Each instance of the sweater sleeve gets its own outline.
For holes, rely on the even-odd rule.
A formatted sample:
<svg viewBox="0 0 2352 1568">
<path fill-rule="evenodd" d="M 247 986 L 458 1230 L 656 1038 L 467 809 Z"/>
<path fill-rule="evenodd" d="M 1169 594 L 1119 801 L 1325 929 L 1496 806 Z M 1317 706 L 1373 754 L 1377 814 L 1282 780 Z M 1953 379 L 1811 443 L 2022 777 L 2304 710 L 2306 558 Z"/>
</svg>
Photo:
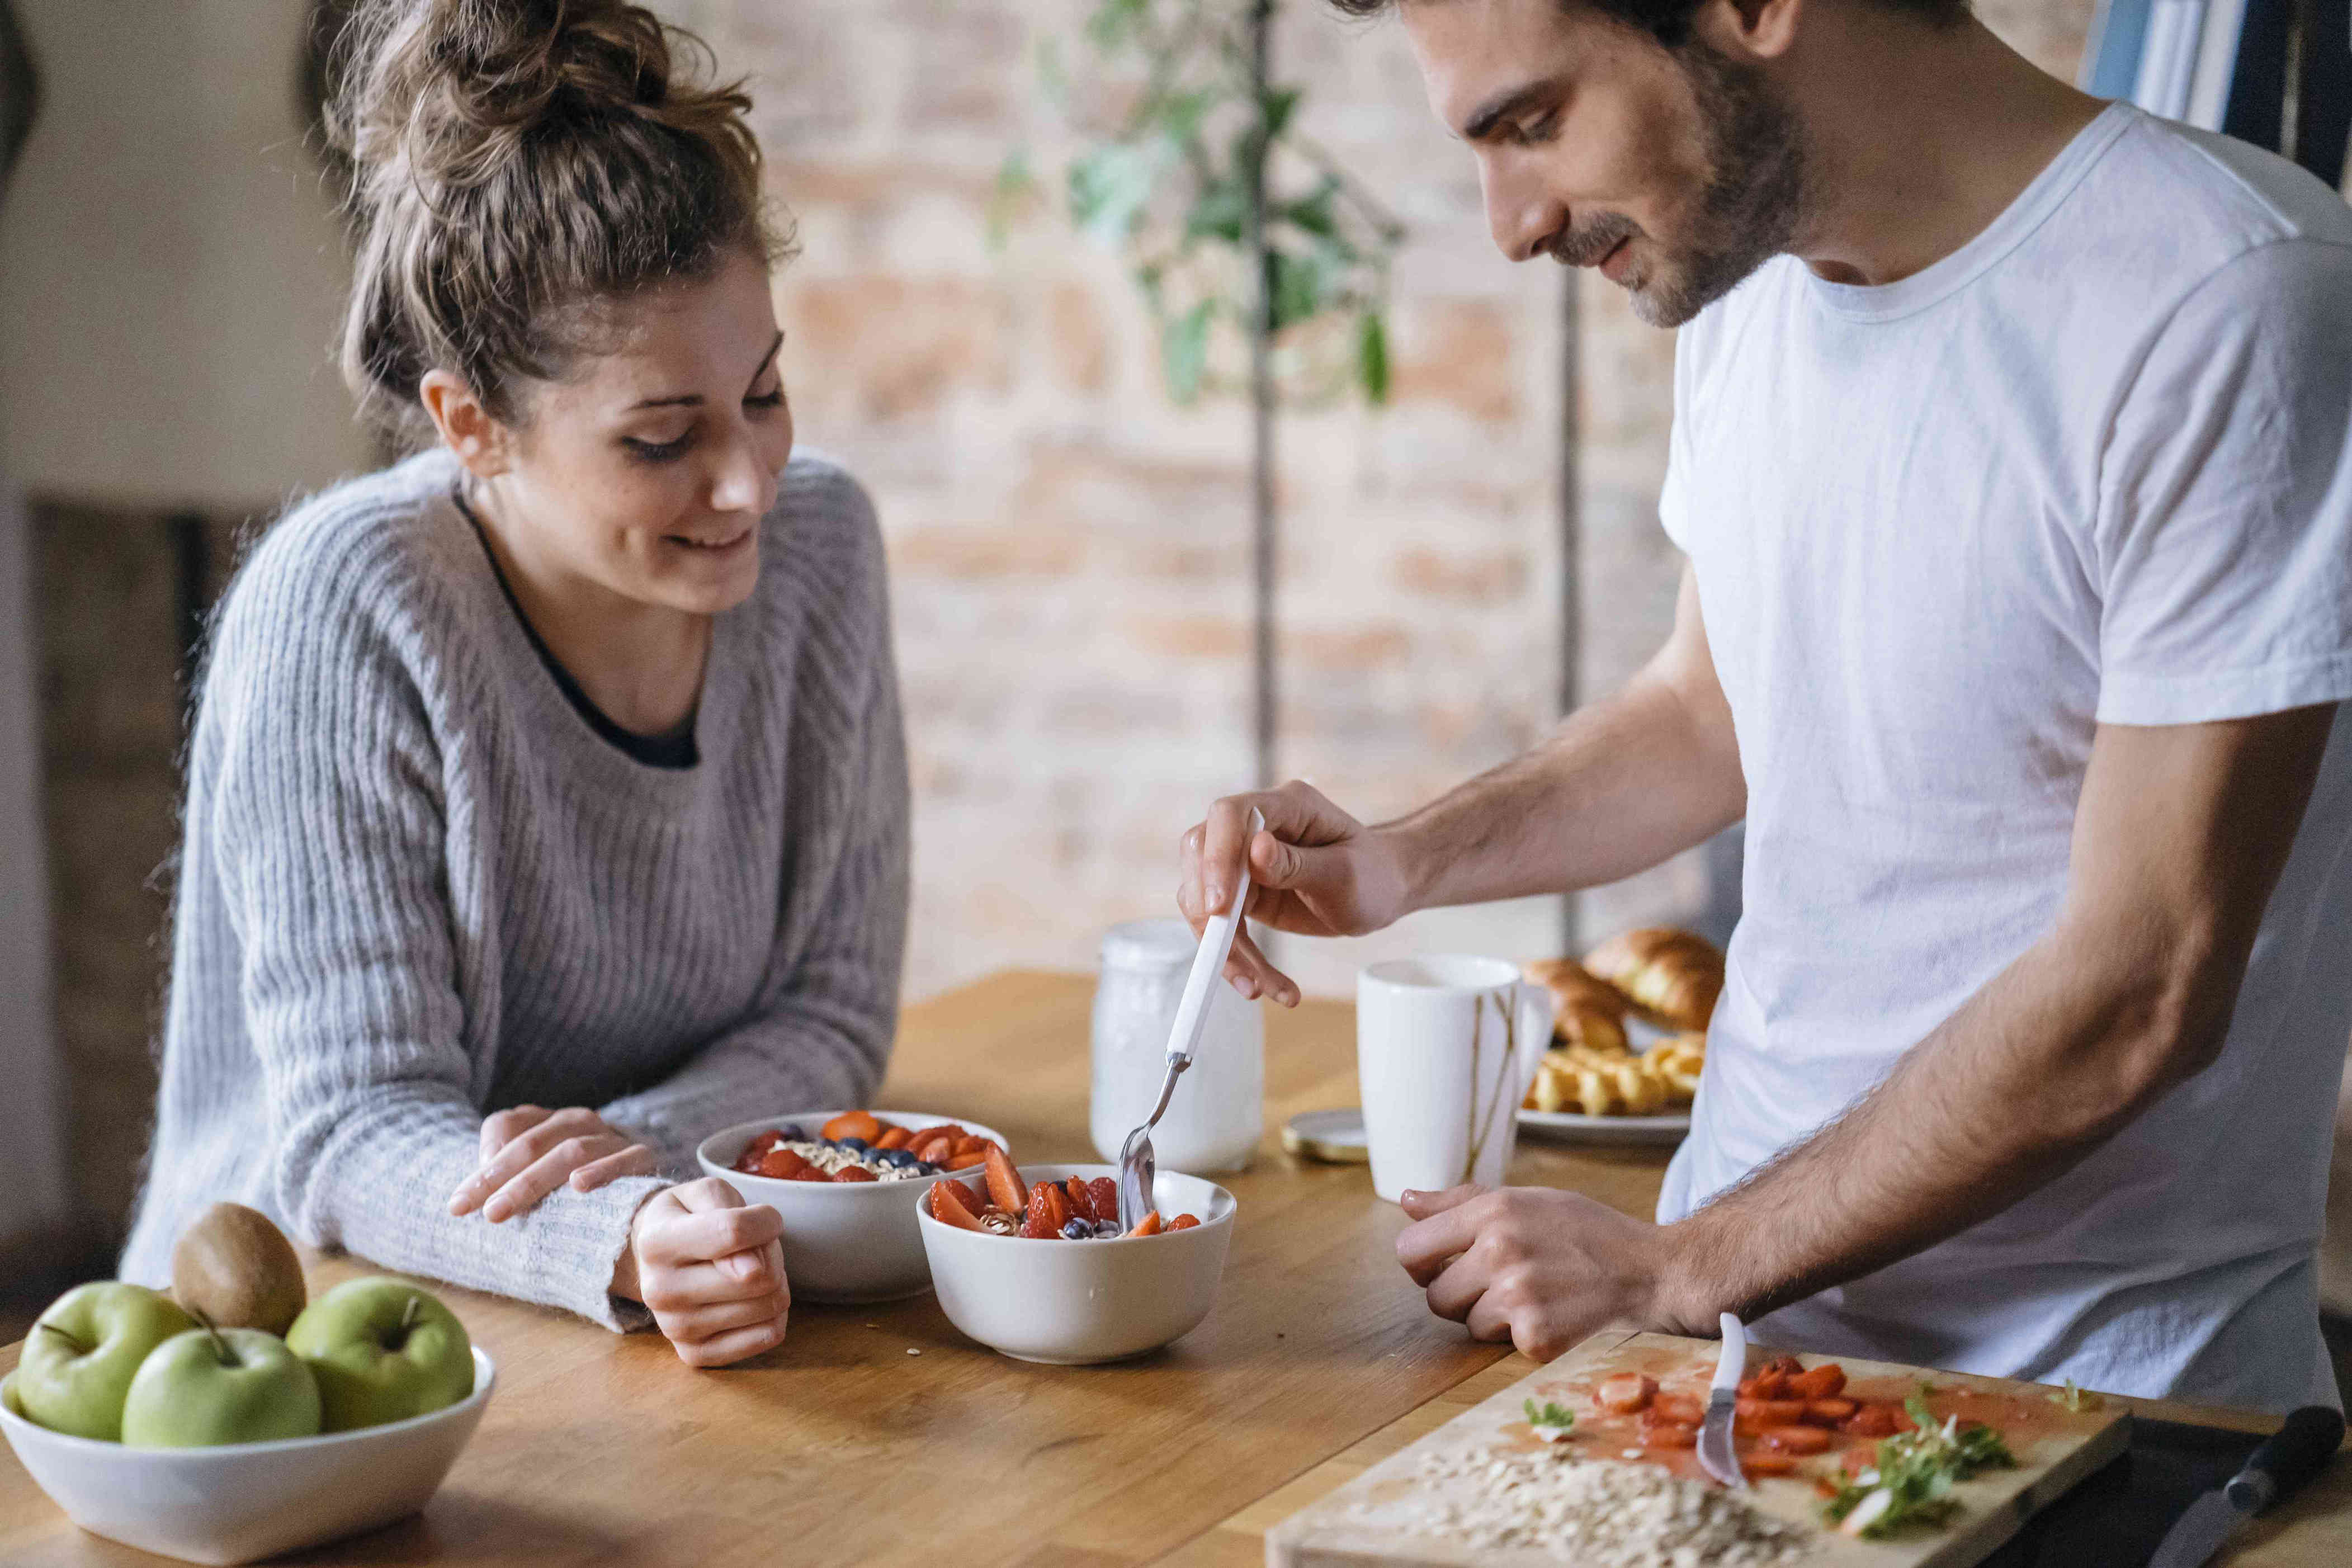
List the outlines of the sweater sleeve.
<svg viewBox="0 0 2352 1568">
<path fill-rule="evenodd" d="M 503 1225 L 447 1214 L 448 1195 L 478 1164 L 482 1085 L 464 1042 L 445 852 L 446 821 L 469 803 L 446 796 L 439 748 L 415 675 L 391 585 L 348 562 L 340 570 L 248 571 L 219 626 L 206 691 L 207 720 L 222 725 L 220 771 L 205 825 L 217 843 L 222 883 L 241 951 L 240 1003 L 263 1079 L 270 1135 L 268 1174 L 274 1203 L 306 1244 L 351 1251 L 390 1268 L 570 1310 L 614 1329 L 642 1327 L 648 1316 L 606 1289 L 637 1207 L 664 1184 L 633 1177 L 583 1195 L 565 1189 Z"/>
<path fill-rule="evenodd" d="M 631 1131 L 656 1150 L 666 1171 L 696 1175 L 695 1147 L 710 1133 L 771 1110 L 860 1107 L 869 1102 L 884 1075 L 895 1033 L 908 901 L 908 775 L 878 532 L 862 490 L 836 474 L 827 505 L 846 514 L 827 542 L 854 563 L 831 608 L 855 612 L 808 627 L 799 661 L 804 674 L 793 701 L 795 772 L 785 802 L 796 869 L 784 893 L 772 966 L 755 1007 L 662 1082 L 599 1108 L 605 1120 Z"/>
</svg>

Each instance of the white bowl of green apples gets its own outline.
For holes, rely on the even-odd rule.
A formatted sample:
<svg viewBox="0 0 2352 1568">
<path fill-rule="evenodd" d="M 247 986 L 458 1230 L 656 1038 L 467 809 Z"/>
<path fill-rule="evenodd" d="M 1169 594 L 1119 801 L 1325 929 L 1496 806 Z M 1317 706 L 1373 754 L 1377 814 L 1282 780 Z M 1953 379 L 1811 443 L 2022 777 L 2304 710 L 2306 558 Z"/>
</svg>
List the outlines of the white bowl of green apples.
<svg viewBox="0 0 2352 1568">
<path fill-rule="evenodd" d="M 155 1553 L 205 1564 L 244 1563 L 386 1524 L 424 1508 L 477 1426 L 495 1384 L 494 1365 L 446 1306 L 419 1287 L 390 1278 L 352 1279 L 307 1302 L 298 1258 L 269 1220 L 251 1209 L 218 1205 L 181 1239 L 171 1295 L 117 1280 L 82 1285 L 53 1303 L 28 1334 L 17 1368 L 0 1384 L 0 1431 L 34 1480 L 82 1530 Z"/>
</svg>

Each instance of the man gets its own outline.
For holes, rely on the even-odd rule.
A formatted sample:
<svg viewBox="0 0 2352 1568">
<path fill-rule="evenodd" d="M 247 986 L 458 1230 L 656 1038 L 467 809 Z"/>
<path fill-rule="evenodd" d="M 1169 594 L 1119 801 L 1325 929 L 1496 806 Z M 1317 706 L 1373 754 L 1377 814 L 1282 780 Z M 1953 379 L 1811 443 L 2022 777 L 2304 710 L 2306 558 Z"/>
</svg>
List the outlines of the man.
<svg viewBox="0 0 2352 1568">
<path fill-rule="evenodd" d="M 1410 1196 L 1398 1256 L 1437 1312 L 1543 1359 L 1614 1320 L 1704 1335 L 1731 1309 L 1784 1346 L 2274 1408 L 2337 1398 L 2317 1332 L 2314 1263 L 2335 1086 L 2352 1019 L 2352 748 L 2335 705 L 2352 693 L 2352 213 L 2314 179 L 2264 153 L 2083 97 L 2012 54 L 1953 0 L 1401 0 L 1435 111 L 1478 158 L 1494 237 L 1508 257 L 1599 266 L 1652 323 L 1682 326 L 1664 526 L 1689 558 L 1672 636 L 1645 670 L 1528 753 L 1396 822 L 1367 827 L 1303 784 L 1219 802 L 1187 838 L 1181 907 L 1196 921 L 1223 905 L 1246 852 L 1254 919 L 1295 933 L 1361 933 L 1416 909 L 1612 881 L 1746 819 L 1745 903 L 1693 1122 L 1650 1226 L 1566 1191 L 1471 1188 Z M 1242 992 L 1295 1001 L 1297 988 L 1251 943 L 1229 970 Z M 1251 805 L 1268 829 L 1242 843 Z"/>
</svg>

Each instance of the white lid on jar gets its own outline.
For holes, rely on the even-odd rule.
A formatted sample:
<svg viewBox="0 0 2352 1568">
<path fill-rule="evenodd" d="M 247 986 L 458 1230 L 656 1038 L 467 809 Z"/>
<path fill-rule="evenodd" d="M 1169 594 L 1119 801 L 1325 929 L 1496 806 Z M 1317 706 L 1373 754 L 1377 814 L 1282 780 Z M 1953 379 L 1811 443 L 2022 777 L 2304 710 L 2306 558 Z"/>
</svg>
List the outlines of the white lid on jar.
<svg viewBox="0 0 2352 1568">
<path fill-rule="evenodd" d="M 1101 939 L 1099 953 L 1103 967 L 1128 970 L 1162 971 L 1190 966 L 1199 942 L 1184 920 L 1170 917 L 1127 921 L 1111 927 Z"/>
</svg>

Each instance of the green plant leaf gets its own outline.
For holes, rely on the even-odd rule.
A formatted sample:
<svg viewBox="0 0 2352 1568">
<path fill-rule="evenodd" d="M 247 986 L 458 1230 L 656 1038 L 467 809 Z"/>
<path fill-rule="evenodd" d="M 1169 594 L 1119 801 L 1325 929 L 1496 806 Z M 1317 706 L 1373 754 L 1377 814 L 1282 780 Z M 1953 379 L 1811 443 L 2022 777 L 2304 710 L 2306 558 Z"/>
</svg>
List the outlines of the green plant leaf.
<svg viewBox="0 0 2352 1568">
<path fill-rule="evenodd" d="M 1319 314 L 1326 306 L 1326 273 L 1317 258 L 1276 251 L 1269 255 L 1272 328 L 1277 331 Z"/>
<path fill-rule="evenodd" d="M 1098 147 L 1069 165 L 1068 195 L 1074 223 L 1100 243 L 1114 245 L 1123 242 L 1134 230 L 1150 201 L 1166 159 L 1159 146 L 1114 142 Z"/>
<path fill-rule="evenodd" d="M 1015 148 L 1000 166 L 992 187 L 986 214 L 988 241 L 992 249 L 1002 250 L 1008 240 L 1016 208 L 1022 201 L 1033 194 L 1037 187 L 1026 148 Z"/>
<path fill-rule="evenodd" d="M 1292 88 L 1268 89 L 1261 100 L 1261 121 L 1265 141 L 1269 145 L 1283 135 L 1302 97 L 1302 89 Z"/>
<path fill-rule="evenodd" d="M 1283 205 L 1279 209 L 1281 216 L 1298 228 L 1327 241 L 1339 242 L 1338 220 L 1333 204 L 1340 186 L 1337 178 L 1327 175 L 1308 195 Z"/>
<path fill-rule="evenodd" d="M 1191 91 L 1165 93 L 1150 102 L 1147 118 L 1156 122 L 1162 133 L 1176 141 L 1186 142 L 1198 136 L 1202 122 L 1220 95 L 1213 89 L 1202 89 Z"/>
<path fill-rule="evenodd" d="M 1185 238 L 1215 238 L 1237 247 L 1242 243 L 1247 211 L 1247 194 L 1237 180 L 1220 180 L 1201 189 L 1185 218 Z"/>
<path fill-rule="evenodd" d="M 1041 90 L 1048 102 L 1058 108 L 1066 108 L 1070 97 L 1068 74 L 1063 58 L 1060 40 L 1052 37 L 1041 39 L 1037 47 L 1037 69 Z"/>
<path fill-rule="evenodd" d="M 1150 0 L 1102 0 L 1085 25 L 1085 32 L 1088 40 L 1097 49 L 1108 52 L 1117 49 L 1139 30 L 1150 8 Z"/>
<path fill-rule="evenodd" d="M 1376 309 L 1367 309 L 1359 319 L 1356 358 L 1359 382 L 1368 400 L 1377 406 L 1387 404 L 1390 387 L 1390 361 L 1383 313 Z"/>
<path fill-rule="evenodd" d="M 1213 302 L 1204 300 L 1167 322 L 1163 329 L 1163 363 L 1168 387 L 1176 403 L 1188 405 L 1197 399 L 1206 365 L 1209 328 L 1213 309 Z"/>
</svg>

